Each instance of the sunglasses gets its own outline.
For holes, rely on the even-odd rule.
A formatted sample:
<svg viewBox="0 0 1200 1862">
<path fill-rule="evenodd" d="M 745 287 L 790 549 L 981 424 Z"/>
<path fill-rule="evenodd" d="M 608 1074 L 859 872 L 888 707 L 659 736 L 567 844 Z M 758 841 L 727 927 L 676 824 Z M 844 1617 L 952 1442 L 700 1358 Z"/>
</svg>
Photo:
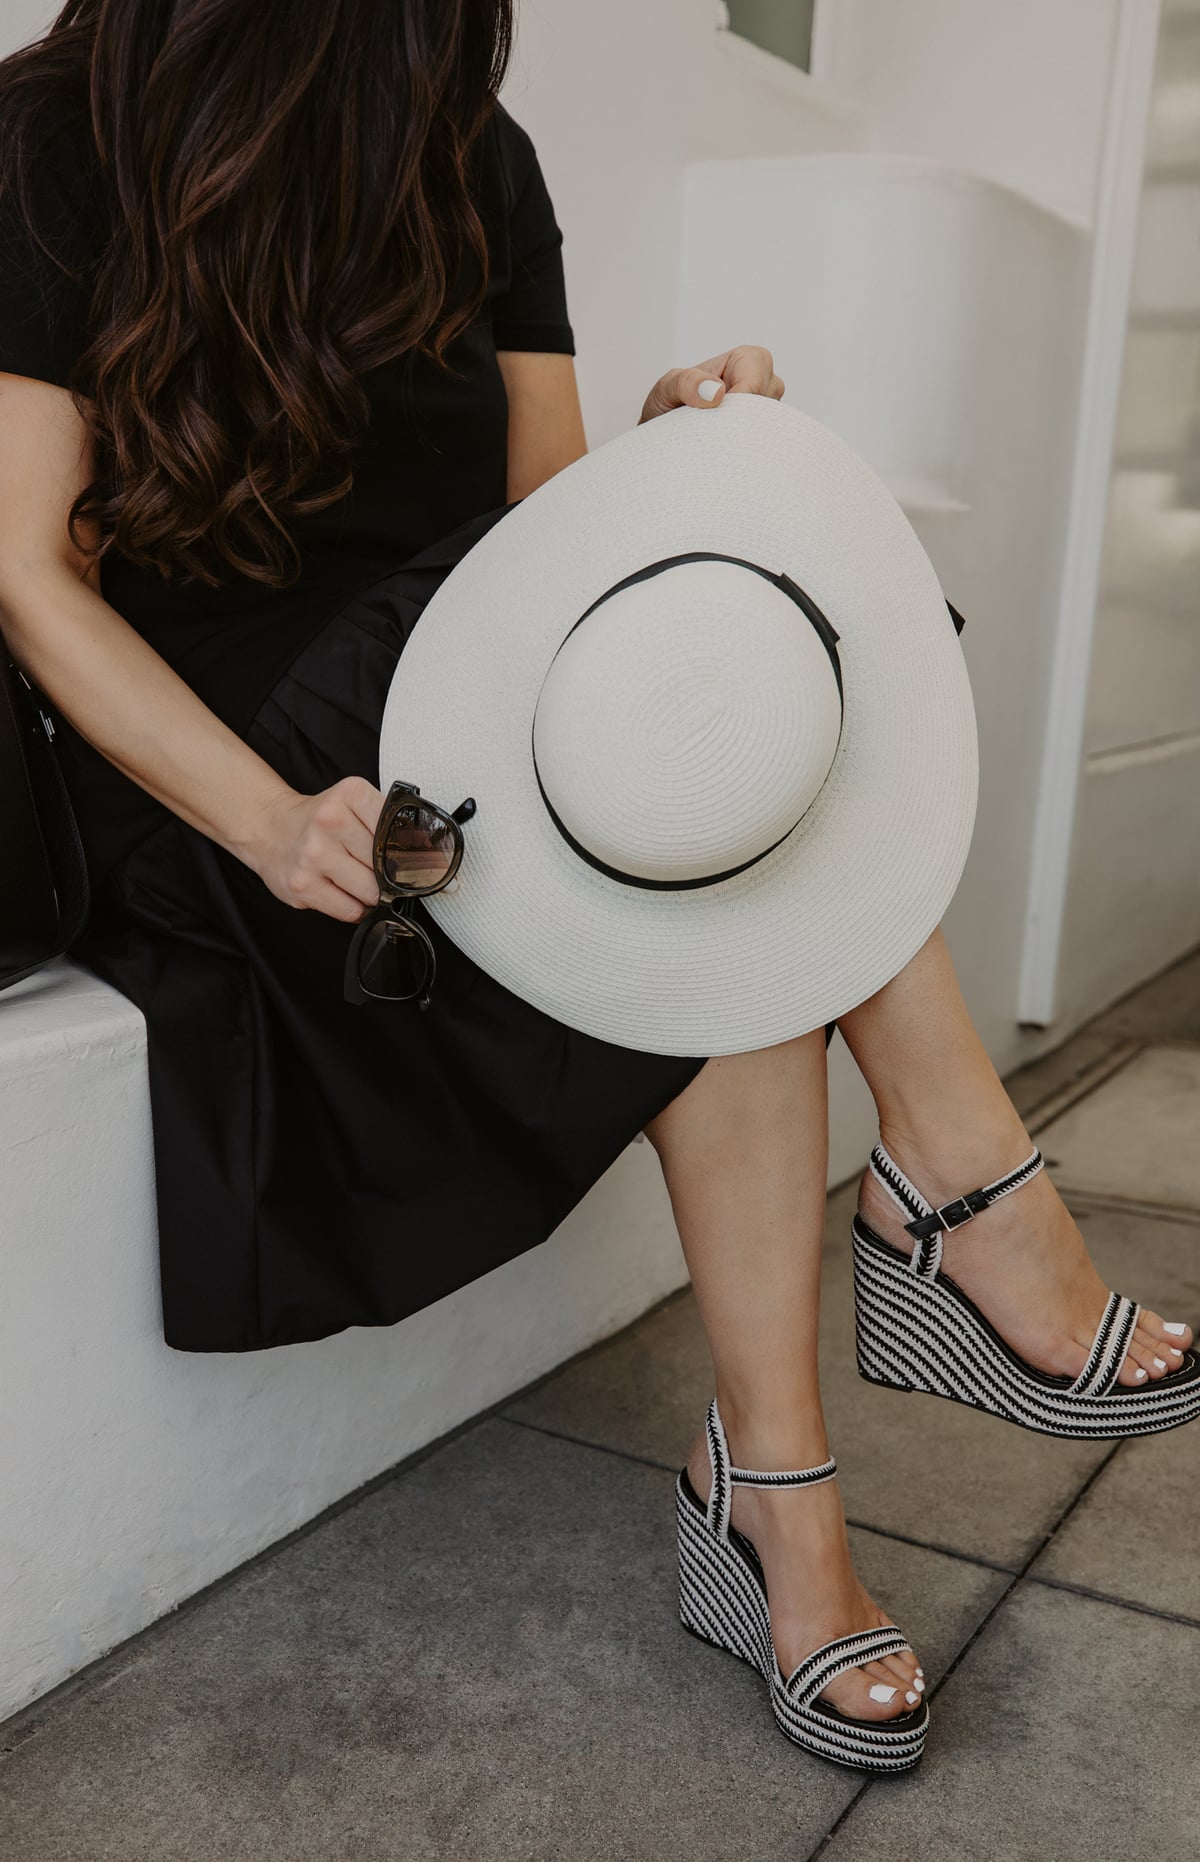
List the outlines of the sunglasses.
<svg viewBox="0 0 1200 1862">
<path fill-rule="evenodd" d="M 418 786 L 399 780 L 390 787 L 375 830 L 373 864 L 381 896 L 378 905 L 357 925 L 347 953 L 344 977 L 344 998 L 355 1006 L 370 1000 L 417 1000 L 421 1010 L 429 1008 L 436 971 L 436 953 L 427 932 L 412 916 L 412 900 L 444 889 L 455 877 L 464 852 L 461 825 L 476 813 L 476 803 L 470 796 L 451 813 L 421 798 Z"/>
</svg>

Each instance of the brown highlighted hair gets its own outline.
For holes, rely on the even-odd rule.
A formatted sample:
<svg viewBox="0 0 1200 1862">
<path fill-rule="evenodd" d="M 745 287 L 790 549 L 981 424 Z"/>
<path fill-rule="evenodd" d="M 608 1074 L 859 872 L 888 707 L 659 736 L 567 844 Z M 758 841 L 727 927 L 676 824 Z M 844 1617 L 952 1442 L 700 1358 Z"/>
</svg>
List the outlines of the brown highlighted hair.
<svg viewBox="0 0 1200 1862">
<path fill-rule="evenodd" d="M 43 123 L 76 119 L 95 147 L 105 215 L 86 348 L 70 383 L 95 445 L 96 477 L 70 508 L 76 544 L 218 587 L 229 572 L 285 587 L 300 570 L 290 524 L 341 499 L 352 485 L 351 450 L 369 414 L 362 374 L 409 351 L 451 370 L 447 349 L 485 300 L 489 255 L 474 182 L 476 153 L 512 51 L 512 0 L 69 0 L 45 36 L 0 62 L 0 188 L 12 188 L 21 216 L 33 226 L 30 179 Z"/>
</svg>

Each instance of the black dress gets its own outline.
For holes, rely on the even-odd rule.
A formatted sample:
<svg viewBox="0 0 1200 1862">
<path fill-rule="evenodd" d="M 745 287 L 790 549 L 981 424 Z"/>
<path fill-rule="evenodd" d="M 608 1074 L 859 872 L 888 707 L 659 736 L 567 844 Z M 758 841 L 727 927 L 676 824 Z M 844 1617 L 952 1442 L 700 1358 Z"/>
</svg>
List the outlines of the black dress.
<svg viewBox="0 0 1200 1862">
<path fill-rule="evenodd" d="M 147 1026 L 164 1331 L 168 1345 L 190 1351 L 246 1351 L 316 1339 L 355 1324 L 392 1324 L 546 1239 L 634 1136 L 698 1074 L 705 1057 L 671 1058 L 623 1049 L 569 1029 L 490 979 L 422 913 L 439 962 L 433 1006 L 344 1003 L 341 974 L 352 926 L 282 904 L 246 866 L 154 800 L 86 744 L 51 706 L 94 885 L 93 911 L 72 956 L 139 1006 Z M 391 675 L 424 604 L 459 557 L 506 512 L 507 405 L 495 349 L 575 352 L 565 301 L 560 232 L 530 138 L 500 107 L 489 132 L 480 195 L 494 266 L 486 311 L 453 352 L 464 381 L 390 363 L 367 378 L 373 413 L 350 497 L 297 530 L 306 565 L 300 585 L 282 592 L 235 580 L 219 591 L 175 585 L 112 556 L 102 566 L 102 592 L 231 727 L 299 792 L 314 793 L 352 772 L 378 783 L 378 732 Z M 37 206 L 52 244 L 78 271 L 74 284 L 35 251 L 9 208 L 0 209 L 0 370 L 68 385 L 88 326 L 88 276 L 103 215 L 93 149 L 77 121 L 48 124 Z"/>
</svg>

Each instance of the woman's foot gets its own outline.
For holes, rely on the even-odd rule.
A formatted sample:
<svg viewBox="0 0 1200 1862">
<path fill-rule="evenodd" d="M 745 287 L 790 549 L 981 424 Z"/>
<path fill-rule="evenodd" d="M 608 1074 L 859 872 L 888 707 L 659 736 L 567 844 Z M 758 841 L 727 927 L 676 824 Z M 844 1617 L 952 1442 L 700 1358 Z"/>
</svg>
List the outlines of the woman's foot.
<svg viewBox="0 0 1200 1862">
<path fill-rule="evenodd" d="M 804 1658 L 829 1641 L 892 1623 L 860 1585 L 852 1566 L 840 1497 L 834 1480 L 814 1486 L 770 1489 L 733 1485 L 730 1507 L 730 1524 L 752 1541 L 764 1568 L 772 1636 L 779 1665 L 785 1679 Z M 821 1697 L 846 1714 L 865 1720 L 886 1721 L 914 1710 L 924 1693 L 925 1679 L 915 1653 L 909 1650 L 847 1671 L 830 1682 Z M 711 1485 L 711 1467 L 706 1436 L 702 1429 L 692 1446 L 687 1465 L 689 1479 L 700 1500 L 707 1503 Z M 736 1435 L 729 1436 L 732 1465 L 757 1467 L 815 1465 L 827 1458 L 826 1447 L 802 1448 L 803 1459 L 742 1460 Z"/>
<path fill-rule="evenodd" d="M 1082 1235 L 1045 1170 L 956 1230 L 943 1235 L 942 1269 L 976 1305 L 1011 1349 L 1039 1370 L 1075 1379 L 1083 1368 L 1110 1292 L 1092 1264 Z M 1019 1167 L 1034 1147 L 1014 1111 L 1004 1127 L 993 1132 L 973 1131 L 959 1140 L 940 1134 L 936 1146 L 905 1131 L 881 1129 L 881 1143 L 912 1184 L 936 1207 Z M 1194 1337 L 1191 1327 L 1143 1309 L 1117 1381 L 1136 1388 L 1179 1367 Z M 880 1237 L 908 1254 L 915 1244 L 904 1228 L 905 1216 L 869 1169 L 861 1180 L 858 1209 L 863 1219 Z"/>
</svg>

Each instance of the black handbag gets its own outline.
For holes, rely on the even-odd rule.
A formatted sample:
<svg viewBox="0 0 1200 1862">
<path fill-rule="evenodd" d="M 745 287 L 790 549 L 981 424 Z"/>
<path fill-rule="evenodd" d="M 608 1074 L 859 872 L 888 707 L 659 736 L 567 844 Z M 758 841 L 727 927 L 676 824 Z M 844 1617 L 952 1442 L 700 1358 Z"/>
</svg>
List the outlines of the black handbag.
<svg viewBox="0 0 1200 1862">
<path fill-rule="evenodd" d="M 85 855 L 53 740 L 55 730 L 36 690 L 0 642 L 0 989 L 10 986 L 65 953 L 82 929 L 88 913 L 89 889 Z"/>
</svg>

